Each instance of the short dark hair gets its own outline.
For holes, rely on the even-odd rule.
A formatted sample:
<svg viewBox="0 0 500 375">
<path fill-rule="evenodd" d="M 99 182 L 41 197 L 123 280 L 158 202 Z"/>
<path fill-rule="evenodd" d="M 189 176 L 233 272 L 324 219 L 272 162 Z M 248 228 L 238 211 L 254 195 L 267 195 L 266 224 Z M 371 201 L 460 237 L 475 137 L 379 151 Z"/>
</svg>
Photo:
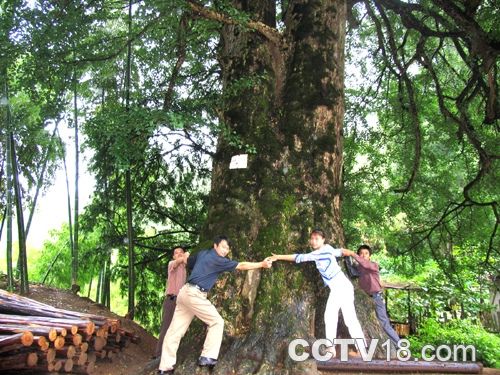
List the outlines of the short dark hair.
<svg viewBox="0 0 500 375">
<path fill-rule="evenodd" d="M 177 246 L 173 247 L 171 251 L 172 255 L 173 256 L 175 252 L 176 249 L 182 249 L 183 253 L 184 252 L 187 250 L 182 246 Z"/>
<path fill-rule="evenodd" d="M 317 234 L 324 238 L 326 238 L 325 232 L 320 228 L 317 227 L 315 228 L 311 231 L 310 236 L 314 235 L 312 234 Z"/>
<path fill-rule="evenodd" d="M 219 235 L 214 238 L 213 242 L 215 245 L 219 245 L 221 243 L 219 242 L 226 241 L 230 246 L 230 241 L 226 235 Z"/>
<path fill-rule="evenodd" d="M 357 254 L 359 255 L 361 251 L 361 250 L 365 249 L 369 251 L 370 255 L 372 254 L 372 251 L 369 245 L 364 244 L 360 246 L 359 247 L 357 250 Z"/>
</svg>

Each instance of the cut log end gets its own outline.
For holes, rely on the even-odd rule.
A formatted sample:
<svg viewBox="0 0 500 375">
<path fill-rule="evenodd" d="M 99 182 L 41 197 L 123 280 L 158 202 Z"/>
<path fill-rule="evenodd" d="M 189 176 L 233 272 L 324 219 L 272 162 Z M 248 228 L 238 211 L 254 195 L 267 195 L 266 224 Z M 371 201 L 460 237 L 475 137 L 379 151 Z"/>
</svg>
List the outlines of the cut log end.
<svg viewBox="0 0 500 375">
<path fill-rule="evenodd" d="M 38 356 L 36 353 L 32 352 L 27 355 L 26 363 L 28 367 L 32 367 L 36 365 L 38 361 Z"/>
<path fill-rule="evenodd" d="M 64 337 L 60 336 L 55 339 L 54 344 L 55 349 L 57 349 L 59 350 L 63 348 L 65 344 L 65 342 Z"/>
<path fill-rule="evenodd" d="M 107 342 L 106 343 L 106 339 L 102 338 L 103 337 L 96 336 L 94 340 L 94 349 L 95 351 L 99 351 L 103 349 Z"/>
<path fill-rule="evenodd" d="M 81 352 L 78 357 L 77 365 L 80 366 L 82 366 L 87 362 L 88 358 L 88 354 L 85 352 Z"/>
<path fill-rule="evenodd" d="M 25 346 L 30 346 L 33 344 L 34 338 L 33 334 L 29 331 L 24 331 L 22 336 L 21 339 L 21 343 Z"/>
<path fill-rule="evenodd" d="M 66 353 L 67 358 L 69 359 L 75 356 L 76 352 L 76 350 L 74 346 L 73 345 L 69 345 Z"/>
<path fill-rule="evenodd" d="M 49 348 L 47 351 L 46 355 L 46 359 L 48 363 L 53 363 L 55 361 L 56 355 L 56 350 L 53 348 Z"/>
<path fill-rule="evenodd" d="M 81 335 L 77 333 L 78 334 L 74 334 L 72 339 L 73 343 L 73 345 L 77 347 L 84 344 L 82 344 L 83 339 Z"/>
<path fill-rule="evenodd" d="M 81 342 L 80 350 L 83 352 L 87 352 L 89 347 L 89 346 L 88 342 L 83 342 L 82 344 Z"/>
<path fill-rule="evenodd" d="M 71 372 L 73 368 L 74 364 L 73 360 L 69 358 L 64 362 L 64 371 L 67 372 Z"/>
<path fill-rule="evenodd" d="M 92 335 L 95 331 L 95 326 L 94 322 L 91 321 L 90 320 L 85 328 L 85 333 L 89 334 L 87 335 Z"/>
<path fill-rule="evenodd" d="M 48 337 L 51 342 L 54 342 L 58 336 L 57 331 L 55 328 L 51 328 L 49 331 Z"/>
<path fill-rule="evenodd" d="M 57 360 L 54 364 L 54 368 L 53 371 L 58 372 L 62 369 L 63 363 L 61 360 Z"/>
<path fill-rule="evenodd" d="M 48 341 L 46 337 L 44 336 L 38 336 L 36 340 L 39 347 L 43 349 L 43 348 L 47 347 L 48 349 Z"/>
</svg>

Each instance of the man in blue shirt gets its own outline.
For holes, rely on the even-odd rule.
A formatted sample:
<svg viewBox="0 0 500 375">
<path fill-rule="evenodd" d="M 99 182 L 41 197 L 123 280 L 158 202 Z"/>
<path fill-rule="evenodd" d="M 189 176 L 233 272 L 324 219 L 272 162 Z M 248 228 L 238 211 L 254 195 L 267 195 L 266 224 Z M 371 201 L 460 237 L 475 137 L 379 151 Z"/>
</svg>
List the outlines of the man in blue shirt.
<svg viewBox="0 0 500 375">
<path fill-rule="evenodd" d="M 333 344 L 337 334 L 338 316 L 339 310 L 342 310 L 344 321 L 349 331 L 351 338 L 356 339 L 357 345 L 366 345 L 364 334 L 356 314 L 354 303 L 354 290 L 352 284 L 342 271 L 335 258 L 345 255 L 350 255 L 350 250 L 335 248 L 325 243 L 325 233 L 320 229 L 315 229 L 311 232 L 310 239 L 310 245 L 313 251 L 306 254 L 290 254 L 272 255 L 271 261 L 282 260 L 298 263 L 314 261 L 317 268 L 325 284 L 330 288 L 330 292 L 324 315 L 326 338 Z M 334 356 L 337 354 L 333 345 L 326 350 Z"/>
<path fill-rule="evenodd" d="M 198 362 L 199 366 L 213 366 L 217 363 L 220 347 L 222 342 L 224 321 L 214 306 L 207 298 L 207 294 L 214 285 L 220 273 L 225 272 L 231 272 L 235 270 L 249 270 L 261 268 L 269 268 L 273 265 L 269 257 L 261 262 L 239 262 L 225 258 L 230 251 L 229 241 L 226 236 L 219 236 L 214 239 L 213 248 L 201 251 L 195 255 L 189 256 L 188 267 L 193 269 L 185 285 L 181 288 L 177 297 L 177 304 L 171 324 L 163 341 L 162 352 L 158 374 L 173 374 L 173 369 L 176 362 L 176 354 L 181 340 L 195 315 L 207 325 L 208 329 L 202 352 Z"/>
</svg>

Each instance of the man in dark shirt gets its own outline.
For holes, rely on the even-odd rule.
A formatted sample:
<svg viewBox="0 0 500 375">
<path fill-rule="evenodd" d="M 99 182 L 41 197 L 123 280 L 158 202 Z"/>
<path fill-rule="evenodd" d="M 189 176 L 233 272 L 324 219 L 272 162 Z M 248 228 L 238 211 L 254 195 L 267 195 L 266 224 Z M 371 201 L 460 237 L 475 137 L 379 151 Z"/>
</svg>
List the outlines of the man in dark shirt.
<svg viewBox="0 0 500 375">
<path fill-rule="evenodd" d="M 158 374 L 173 374 L 173 369 L 176 362 L 176 353 L 181 340 L 195 315 L 207 325 L 208 329 L 202 352 L 198 362 L 199 366 L 214 366 L 217 362 L 223 335 L 224 321 L 214 306 L 207 298 L 207 293 L 214 285 L 220 273 L 228 271 L 241 270 L 249 270 L 261 268 L 268 268 L 272 267 L 272 261 L 268 258 L 261 262 L 239 262 L 225 258 L 230 250 L 228 237 L 224 236 L 219 236 L 214 239 L 213 248 L 201 251 L 195 255 L 191 255 L 188 260 L 188 267 L 193 269 L 185 285 L 180 289 L 177 299 L 177 304 L 171 324 L 163 341 L 162 352 Z"/>
<path fill-rule="evenodd" d="M 382 289 L 380 281 L 378 264 L 370 260 L 371 256 L 371 248 L 367 245 L 362 245 L 357 249 L 357 254 L 352 251 L 348 251 L 344 255 L 352 256 L 358 263 L 357 269 L 359 273 L 359 284 L 360 288 L 370 295 L 374 300 L 376 307 L 376 315 L 381 326 L 394 344 L 397 346 L 397 344 L 400 339 L 398 335 L 392 327 L 389 320 L 385 304 L 382 295 Z"/>
</svg>

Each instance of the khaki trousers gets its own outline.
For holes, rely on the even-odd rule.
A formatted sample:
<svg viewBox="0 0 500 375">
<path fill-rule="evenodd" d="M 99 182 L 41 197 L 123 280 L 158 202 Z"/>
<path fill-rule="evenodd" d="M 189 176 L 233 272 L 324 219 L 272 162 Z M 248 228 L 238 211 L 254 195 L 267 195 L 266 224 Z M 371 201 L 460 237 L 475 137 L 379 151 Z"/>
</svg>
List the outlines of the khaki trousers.
<svg viewBox="0 0 500 375">
<path fill-rule="evenodd" d="M 181 340 L 188 328 L 192 320 L 195 316 L 207 324 L 208 329 L 201 356 L 217 359 L 222 341 L 224 321 L 216 309 L 207 298 L 207 294 L 186 283 L 180 290 L 177 299 L 177 304 L 172 321 L 163 341 L 162 351 L 159 369 L 164 371 L 172 369 L 176 362 L 176 354 Z"/>
</svg>

